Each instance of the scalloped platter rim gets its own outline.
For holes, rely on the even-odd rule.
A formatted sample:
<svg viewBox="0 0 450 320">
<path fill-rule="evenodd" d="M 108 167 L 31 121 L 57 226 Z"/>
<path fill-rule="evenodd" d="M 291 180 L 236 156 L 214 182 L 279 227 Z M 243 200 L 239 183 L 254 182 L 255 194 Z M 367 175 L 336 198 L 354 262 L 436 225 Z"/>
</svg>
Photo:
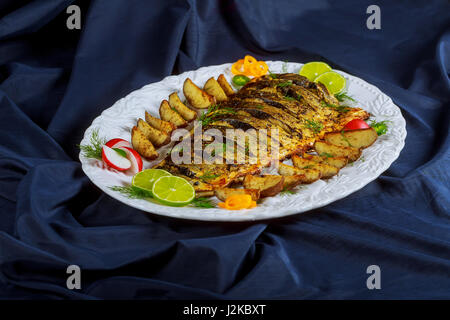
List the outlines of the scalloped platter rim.
<svg viewBox="0 0 450 320">
<path fill-rule="evenodd" d="M 329 204 L 359 190 L 382 174 L 398 157 L 404 146 L 407 133 L 406 124 L 399 107 L 394 104 L 391 98 L 372 85 L 361 79 L 338 70 L 333 70 L 344 76 L 347 81 L 347 92 L 358 101 L 356 105 L 371 113 L 376 121 L 389 120 L 389 130 L 370 147 L 363 150 L 362 157 L 351 165 L 341 169 L 338 175 L 326 181 L 321 180 L 309 185 L 304 185 L 294 194 L 280 194 L 274 197 L 267 198 L 255 208 L 246 210 L 230 211 L 219 208 L 175 207 L 164 206 L 155 202 L 141 199 L 131 199 L 109 188 L 112 186 L 130 184 L 132 176 L 106 169 L 100 161 L 86 158 L 80 151 L 79 158 L 82 164 L 82 169 L 92 182 L 104 192 L 115 199 L 132 207 L 146 212 L 175 218 L 210 221 L 250 221 L 277 218 L 309 211 Z M 157 116 L 160 102 L 173 92 L 178 92 L 180 99 L 184 98 L 182 88 L 184 80 L 188 77 L 199 86 L 204 84 L 208 78 L 219 76 L 222 72 L 230 83 L 233 75 L 230 71 L 231 63 L 205 67 L 178 75 L 165 77 L 162 81 L 150 84 L 132 92 L 101 113 L 86 130 L 80 145 L 88 144 L 93 131 L 98 130 L 99 136 L 107 139 L 120 138 L 130 141 L 130 130 L 139 118 L 143 118 L 145 110 Z M 270 70 L 276 74 L 283 71 L 297 73 L 303 64 L 277 61 L 267 61 Z M 145 162 L 144 168 L 149 168 L 153 163 Z"/>
</svg>

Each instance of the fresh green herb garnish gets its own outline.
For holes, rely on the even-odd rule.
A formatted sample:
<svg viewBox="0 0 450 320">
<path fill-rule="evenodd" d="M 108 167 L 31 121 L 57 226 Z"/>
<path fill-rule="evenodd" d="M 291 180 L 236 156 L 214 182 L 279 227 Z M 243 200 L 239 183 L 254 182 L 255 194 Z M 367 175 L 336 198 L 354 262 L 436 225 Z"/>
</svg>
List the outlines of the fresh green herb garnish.
<svg viewBox="0 0 450 320">
<path fill-rule="evenodd" d="M 285 99 L 289 101 L 297 101 L 295 98 L 285 95 L 284 98 Z"/>
<path fill-rule="evenodd" d="M 226 114 L 236 114 L 236 112 L 234 109 L 227 107 L 223 107 L 221 108 L 219 104 L 215 104 L 209 107 L 208 107 L 207 111 L 200 116 L 199 119 L 203 126 L 205 126 L 209 124 L 214 121 L 215 117 Z"/>
<path fill-rule="evenodd" d="M 282 72 L 285 73 L 289 72 L 287 71 L 288 65 L 287 67 L 288 61 L 286 60 L 284 60 L 282 68 Z"/>
<path fill-rule="evenodd" d="M 131 186 L 112 186 L 108 188 L 112 190 L 121 193 L 124 195 L 132 199 L 141 199 L 153 197 L 151 193 L 137 188 L 130 185 Z"/>
<path fill-rule="evenodd" d="M 265 107 L 261 105 L 259 105 L 254 106 L 258 109 L 262 109 Z"/>
<path fill-rule="evenodd" d="M 334 108 L 336 111 L 345 113 L 346 112 L 350 111 L 352 109 L 348 106 L 345 106 L 341 105 L 337 106 L 337 105 L 327 103 L 324 101 L 321 102 L 322 106 L 323 106 L 331 108 Z"/>
<path fill-rule="evenodd" d="M 282 82 L 276 85 L 278 87 L 284 87 L 291 86 L 293 84 L 292 81 L 289 80 L 289 81 Z"/>
<path fill-rule="evenodd" d="M 269 70 L 268 69 L 269 76 L 273 79 L 277 79 L 278 75 L 274 73 L 273 73 Z"/>
<path fill-rule="evenodd" d="M 319 122 L 316 122 L 312 120 L 305 120 L 305 127 L 310 129 L 315 133 L 319 133 L 323 128 L 323 124 Z"/>
<path fill-rule="evenodd" d="M 302 95 L 298 94 L 297 93 L 296 99 L 299 101 L 302 99 Z"/>
<path fill-rule="evenodd" d="M 344 130 L 343 130 L 340 132 L 343 139 L 348 145 L 349 147 L 353 147 L 353 146 L 346 137 L 344 133 Z"/>
<path fill-rule="evenodd" d="M 212 201 L 212 200 L 207 198 L 202 197 L 196 198 L 189 204 L 195 207 L 204 208 L 215 208 L 216 206 Z"/>
<path fill-rule="evenodd" d="M 100 160 L 102 160 L 102 148 L 105 143 L 106 143 L 106 139 L 100 138 L 98 134 L 98 129 L 95 129 L 92 133 L 90 139 L 90 145 L 78 145 L 78 146 L 83 153 L 83 156 L 87 158 L 92 158 Z"/>
<path fill-rule="evenodd" d="M 364 156 L 361 156 L 360 160 L 363 162 L 365 162 L 365 160 Z"/>
<path fill-rule="evenodd" d="M 306 165 L 308 166 L 304 166 L 303 169 L 310 169 L 314 167 L 314 165 Z"/>
<path fill-rule="evenodd" d="M 391 122 L 389 120 L 385 120 L 380 122 L 372 121 L 369 125 L 377 132 L 378 136 L 384 135 L 387 132 L 388 128 L 387 123 Z"/>
<path fill-rule="evenodd" d="M 198 177 L 200 179 L 206 181 L 212 180 L 220 176 L 219 174 L 211 174 L 211 172 L 210 171 L 206 171 L 203 175 Z"/>
<path fill-rule="evenodd" d="M 335 94 L 336 99 L 341 102 L 343 102 L 345 100 L 349 100 L 355 102 L 357 101 L 350 96 L 348 96 L 346 92 L 341 92 L 343 93 L 339 93 Z"/>
<path fill-rule="evenodd" d="M 291 195 L 295 194 L 295 192 L 291 190 L 287 189 L 284 189 L 279 193 L 287 195 Z"/>
<path fill-rule="evenodd" d="M 334 156 L 335 155 L 326 152 L 322 152 L 324 153 L 319 154 L 319 156 L 329 158 L 333 158 Z"/>
</svg>

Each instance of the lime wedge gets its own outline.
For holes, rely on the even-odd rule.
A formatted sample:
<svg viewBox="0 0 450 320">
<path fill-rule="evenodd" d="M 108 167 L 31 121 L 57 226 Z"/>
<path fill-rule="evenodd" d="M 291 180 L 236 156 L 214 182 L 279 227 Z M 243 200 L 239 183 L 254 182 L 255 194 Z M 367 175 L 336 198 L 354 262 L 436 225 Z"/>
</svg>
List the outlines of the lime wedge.
<svg viewBox="0 0 450 320">
<path fill-rule="evenodd" d="M 195 197 L 195 191 L 192 185 L 186 180 L 180 177 L 174 176 L 163 176 L 154 182 L 153 186 L 152 191 L 154 198 L 158 200 L 162 203 L 171 206 L 183 206 L 189 204 Z"/>
<path fill-rule="evenodd" d="M 168 172 L 164 170 L 160 169 L 147 169 L 140 172 L 133 176 L 132 182 L 132 186 L 144 191 L 145 191 L 151 194 L 153 185 L 156 180 L 163 176 L 170 176 L 172 175 Z"/>
<path fill-rule="evenodd" d="M 319 82 L 325 85 L 332 95 L 339 93 L 346 87 L 346 81 L 344 77 L 336 72 L 331 71 L 322 74 L 317 77 L 314 81 L 315 82 Z"/>
<path fill-rule="evenodd" d="M 332 68 L 327 64 L 323 62 L 310 62 L 303 65 L 299 72 L 300 75 L 304 76 L 309 79 L 307 80 L 313 81 L 317 77 L 322 74 L 332 70 Z"/>
</svg>

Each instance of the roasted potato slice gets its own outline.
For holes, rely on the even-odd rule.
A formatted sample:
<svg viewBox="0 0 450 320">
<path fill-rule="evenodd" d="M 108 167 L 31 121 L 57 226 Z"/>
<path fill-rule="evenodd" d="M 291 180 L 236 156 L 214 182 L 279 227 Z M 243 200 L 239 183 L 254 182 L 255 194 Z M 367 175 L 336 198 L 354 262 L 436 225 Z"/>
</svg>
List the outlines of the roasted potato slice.
<svg viewBox="0 0 450 320">
<path fill-rule="evenodd" d="M 288 176 L 297 175 L 304 176 L 303 179 L 302 183 L 305 184 L 313 183 L 321 178 L 321 173 L 319 170 L 315 169 L 300 169 L 286 164 L 280 163 L 279 164 L 278 173 L 283 176 Z"/>
<path fill-rule="evenodd" d="M 163 100 L 160 106 L 159 112 L 161 120 L 167 121 L 173 124 L 177 127 L 183 127 L 187 126 L 187 123 L 178 112 L 172 109 L 168 101 L 167 100 Z"/>
<path fill-rule="evenodd" d="M 267 175 L 260 177 L 255 176 L 251 175 L 246 175 L 244 179 L 243 184 L 244 188 L 249 189 L 256 189 L 260 191 L 260 197 L 266 197 L 273 196 L 277 194 L 283 190 L 284 181 L 284 177 L 276 175 Z"/>
<path fill-rule="evenodd" d="M 217 80 L 217 81 L 227 96 L 233 95 L 235 93 L 233 89 L 223 74 L 220 74 Z"/>
<path fill-rule="evenodd" d="M 348 158 L 347 157 L 321 156 L 304 153 L 303 158 L 314 161 L 314 162 L 323 163 L 333 166 L 339 169 L 340 169 L 346 166 L 348 162 Z"/>
<path fill-rule="evenodd" d="M 138 128 L 139 127 L 134 126 L 132 129 L 131 136 L 131 140 L 133 148 L 134 149 L 142 156 L 149 160 L 152 160 L 157 158 L 158 157 L 158 153 L 155 149 L 153 145 L 146 137 Z"/>
<path fill-rule="evenodd" d="M 204 91 L 194 84 L 191 79 L 187 78 L 184 83 L 183 88 L 183 92 L 187 100 L 192 107 L 199 109 L 204 109 L 215 103 L 215 98 Z"/>
<path fill-rule="evenodd" d="M 303 169 L 316 169 L 320 171 L 321 175 L 321 177 L 325 179 L 330 178 L 335 175 L 339 172 L 339 168 L 329 165 L 325 163 L 320 163 L 310 160 L 302 158 L 297 155 L 293 155 L 291 158 L 293 163 L 296 168 Z"/>
<path fill-rule="evenodd" d="M 283 190 L 289 190 L 295 187 L 300 184 L 305 180 L 305 176 L 303 175 L 292 175 L 288 176 L 284 176 L 284 181 Z"/>
<path fill-rule="evenodd" d="M 357 148 L 366 148 L 370 146 L 377 140 L 378 136 L 376 132 L 373 128 L 369 128 L 365 129 L 362 129 L 347 131 L 329 133 L 325 134 L 324 139 L 328 143 L 339 146 L 345 146 Z"/>
<path fill-rule="evenodd" d="M 147 112 L 145 112 L 145 119 L 147 123 L 148 123 L 154 128 L 164 132 L 165 133 L 170 136 L 172 132 L 176 129 L 175 125 L 167 121 L 162 120 L 158 118 L 154 117 Z"/>
<path fill-rule="evenodd" d="M 214 191 L 215 196 L 221 201 L 225 201 L 229 196 L 239 194 L 247 194 L 251 196 L 253 201 L 257 201 L 259 199 L 260 195 L 260 191 L 257 189 L 247 189 L 227 188 L 219 188 Z"/>
<path fill-rule="evenodd" d="M 207 93 L 215 98 L 217 102 L 226 101 L 228 98 L 224 91 L 218 82 L 212 77 L 208 79 L 204 86 L 203 90 Z"/>
<path fill-rule="evenodd" d="M 180 99 L 177 93 L 175 92 L 169 95 L 169 103 L 171 107 L 175 108 L 177 112 L 181 115 L 183 119 L 189 122 L 193 120 L 197 117 L 197 112 L 187 107 Z"/>
<path fill-rule="evenodd" d="M 170 141 L 170 136 L 168 135 L 164 132 L 154 128 L 148 124 L 148 123 L 141 119 L 139 119 L 137 125 L 138 128 L 154 146 L 159 147 L 168 144 Z"/>
<path fill-rule="evenodd" d="M 317 153 L 322 156 L 333 157 L 337 156 L 341 156 L 348 157 L 349 161 L 349 162 L 353 162 L 359 158 L 361 154 L 361 150 L 357 148 L 350 147 L 336 146 L 328 143 L 326 142 L 318 141 L 314 143 L 314 148 Z"/>
</svg>

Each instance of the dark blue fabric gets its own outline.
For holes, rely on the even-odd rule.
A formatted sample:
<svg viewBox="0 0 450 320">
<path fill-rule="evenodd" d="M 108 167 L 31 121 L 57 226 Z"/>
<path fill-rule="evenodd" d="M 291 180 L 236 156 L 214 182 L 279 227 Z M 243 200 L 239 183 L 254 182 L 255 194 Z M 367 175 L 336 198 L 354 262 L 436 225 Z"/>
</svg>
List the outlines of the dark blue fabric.
<svg viewBox="0 0 450 320">
<path fill-rule="evenodd" d="M 0 8 L 0 297 L 19 298 L 204 298 L 370 299 L 409 298 L 450 298 L 450 131 L 450 6 L 448 1 L 376 1 L 381 9 L 381 30 L 367 30 L 365 9 L 374 1 L 298 1 L 106 0 L 78 1 L 82 11 L 82 31 L 66 29 L 66 8 L 73 0 L 2 0 Z M 120 98 L 146 84 L 160 80 L 168 75 L 211 65 L 234 61 L 249 52 L 259 59 L 302 62 L 321 60 L 375 84 L 399 105 L 407 122 L 406 145 L 397 161 L 375 181 L 356 193 L 320 209 L 283 219 L 253 223 L 213 223 L 176 220 L 144 213 L 124 205 L 100 192 L 81 171 L 76 145 L 93 119 Z M 77 264 L 82 268 L 82 290 L 66 289 L 66 266 Z M 366 268 L 373 263 L 381 267 L 381 290 L 368 290 Z"/>
</svg>

